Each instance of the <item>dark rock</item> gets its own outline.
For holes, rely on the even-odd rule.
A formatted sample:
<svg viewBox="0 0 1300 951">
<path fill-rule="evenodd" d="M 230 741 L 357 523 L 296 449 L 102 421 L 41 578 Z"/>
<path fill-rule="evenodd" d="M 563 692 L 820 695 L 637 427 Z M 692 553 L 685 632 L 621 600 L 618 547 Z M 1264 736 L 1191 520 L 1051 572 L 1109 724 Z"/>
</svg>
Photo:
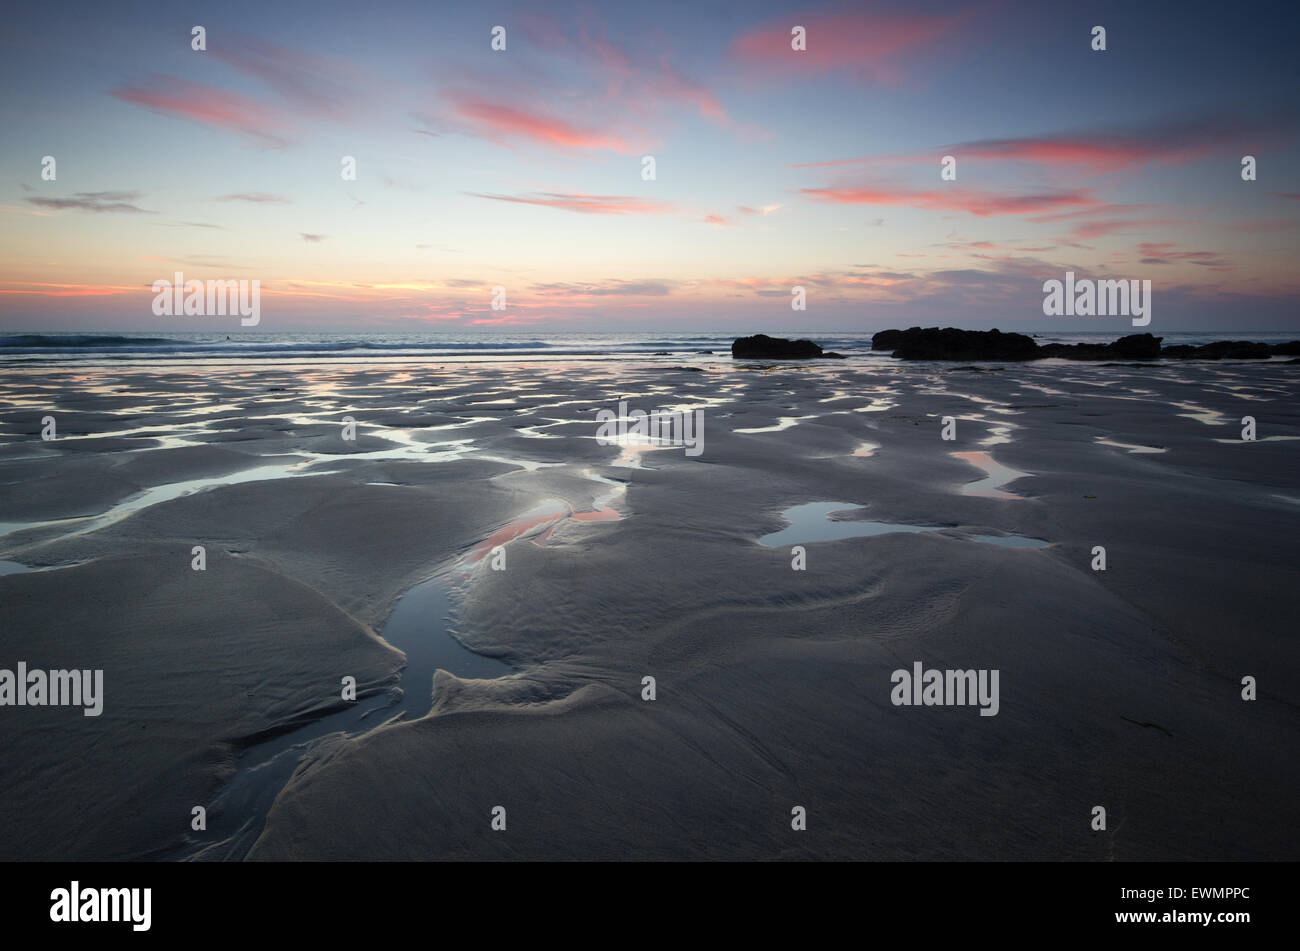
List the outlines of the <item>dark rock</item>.
<svg viewBox="0 0 1300 951">
<path fill-rule="evenodd" d="M 1164 355 L 1161 350 L 1161 338 L 1144 333 L 1124 337 L 1110 344 L 1049 344 L 1038 347 L 1038 356 L 1044 358 L 1052 357 L 1076 360 L 1110 360 L 1153 359 Z"/>
<path fill-rule="evenodd" d="M 769 337 L 763 333 L 752 336 L 739 338 L 733 341 L 731 348 L 732 357 L 738 359 L 806 359 L 821 358 L 827 356 L 819 345 L 807 339 L 793 340 Z"/>
<path fill-rule="evenodd" d="M 1169 358 L 1182 359 L 1220 360 L 1225 359 L 1268 359 L 1274 353 L 1274 348 L 1268 344 L 1243 341 L 1219 341 L 1202 345 L 1180 345 L 1166 348 L 1161 355 Z"/>
<path fill-rule="evenodd" d="M 1154 337 L 1150 332 L 1125 336 L 1114 342 L 1111 347 L 1118 356 L 1131 359 L 1138 358 L 1154 358 L 1161 355 L 1161 349 L 1162 337 Z"/>
<path fill-rule="evenodd" d="M 1222 341 L 1201 345 L 1179 345 L 1162 348 L 1162 338 L 1146 333 L 1129 335 L 1107 344 L 1082 343 L 1037 345 L 1030 337 L 1017 333 L 1002 334 L 998 330 L 982 331 L 914 327 L 905 331 L 893 329 L 879 332 L 872 337 L 872 345 L 874 350 L 892 350 L 895 357 L 902 359 L 968 361 L 978 360 L 1013 361 L 1057 358 L 1081 361 L 1118 361 L 1149 360 L 1158 358 L 1215 360 L 1226 359 L 1267 359 L 1273 356 L 1300 356 L 1300 340 L 1273 345 L 1247 341 Z"/>
<path fill-rule="evenodd" d="M 1038 347 L 1030 337 L 1016 333 L 1003 333 L 996 329 L 988 331 L 972 331 L 953 328 L 925 328 L 914 327 L 905 331 L 893 330 L 879 332 L 872 337 L 872 348 L 878 350 L 894 350 L 894 356 L 903 359 L 926 360 L 996 360 L 1017 361 L 1037 358 Z"/>
<path fill-rule="evenodd" d="M 895 329 L 881 331 L 873 335 L 872 342 L 872 350 L 895 350 L 902 339 L 904 331 Z"/>
</svg>

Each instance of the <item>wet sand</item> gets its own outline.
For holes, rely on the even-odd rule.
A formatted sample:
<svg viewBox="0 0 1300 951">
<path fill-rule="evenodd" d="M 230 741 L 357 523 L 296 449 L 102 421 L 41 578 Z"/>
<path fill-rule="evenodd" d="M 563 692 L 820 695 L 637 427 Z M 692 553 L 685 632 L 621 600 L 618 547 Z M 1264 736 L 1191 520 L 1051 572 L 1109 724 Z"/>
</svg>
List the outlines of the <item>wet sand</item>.
<svg viewBox="0 0 1300 951">
<path fill-rule="evenodd" d="M 0 664 L 105 669 L 105 714 L 91 719 L 70 708 L 0 708 L 4 858 L 174 857 L 205 834 L 190 829 L 191 807 L 221 801 L 247 749 L 346 708 L 338 684 L 353 675 L 375 727 L 318 738 L 280 793 L 246 855 L 254 859 L 640 858 L 1296 859 L 1300 669 L 1297 645 L 1300 485 L 1297 367 L 1283 364 L 954 366 L 714 362 L 694 373 L 641 362 L 319 366 L 28 368 L 0 372 L 0 561 L 33 569 L 0 571 Z M 439 572 L 453 585 L 453 636 L 513 671 L 488 680 L 440 671 L 422 685 L 402 675 L 404 656 L 379 637 L 402 595 Z M 1000 670 L 1001 711 L 892 705 L 890 673 L 919 661 L 927 667 Z M 704 410 L 704 452 L 597 443 L 596 411 L 628 405 Z M 782 512 L 809 504 L 832 532 L 770 542 L 789 525 Z M 433 695 L 429 714 L 394 719 L 398 687 Z M 1242 416 L 1257 418 L 1259 440 L 1240 441 Z M 207 547 L 207 571 L 191 571 L 191 546 Z M 790 829 L 792 807 L 807 807 L 807 832 Z M 40 440 L 42 416 L 56 416 L 58 439 Z M 1240 699 L 1245 675 L 1259 678 L 1258 700 Z M 1108 831 L 1089 828 L 1094 805 L 1107 808 Z M 940 439 L 941 417 L 956 417 L 956 440 Z M 1106 547 L 1107 571 L 1090 570 L 1095 545 Z M 642 677 L 656 677 L 657 699 L 642 701 Z M 489 826 L 496 805 L 507 808 L 507 831 Z M 806 570 L 791 570 L 794 544 L 805 547 Z M 340 437 L 347 415 L 358 421 L 355 442 Z"/>
</svg>

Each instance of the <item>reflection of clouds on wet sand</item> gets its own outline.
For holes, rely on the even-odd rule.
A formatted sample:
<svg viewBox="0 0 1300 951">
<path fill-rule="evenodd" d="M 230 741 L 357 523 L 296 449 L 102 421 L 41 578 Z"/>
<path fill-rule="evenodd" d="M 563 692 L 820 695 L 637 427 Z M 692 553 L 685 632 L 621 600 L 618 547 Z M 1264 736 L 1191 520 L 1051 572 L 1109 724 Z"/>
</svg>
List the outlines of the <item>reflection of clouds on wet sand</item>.
<svg viewBox="0 0 1300 951">
<path fill-rule="evenodd" d="M 926 367 L 853 364 L 825 368 L 712 366 L 702 375 L 644 363 L 204 367 L 102 367 L 56 378 L 23 370 L 0 373 L 0 521 L 68 519 L 66 524 L 0 536 L 5 651 L 19 657 L 32 645 L 71 656 L 84 645 L 86 604 L 97 605 L 95 634 L 130 648 L 104 655 L 117 706 L 94 730 L 15 731 L 4 736 L 13 761 L 60 761 L 116 834 L 94 857 L 159 850 L 157 814 L 179 814 L 230 778 L 212 767 L 255 736 L 305 724 L 330 747 L 284 773 L 250 858 L 483 856 L 479 803 L 503 787 L 549 805 L 527 818 L 535 833 L 512 840 L 521 857 L 602 857 L 615 848 L 658 858 L 695 854 L 703 827 L 719 858 L 776 854 L 782 828 L 763 839 L 772 782 L 832 779 L 844 803 L 863 802 L 887 784 L 918 809 L 880 829 L 881 855 L 1036 857 L 1076 854 L 1078 836 L 1059 825 L 1075 791 L 1095 779 L 1095 760 L 1061 747 L 1081 734 L 1107 744 L 1107 782 L 1143 813 L 1116 847 L 1205 858 L 1213 846 L 1178 833 L 1211 812 L 1242 856 L 1277 857 L 1276 834 L 1253 816 L 1281 815 L 1293 799 L 1300 768 L 1286 761 L 1245 790 L 1232 779 L 1294 734 L 1283 705 L 1211 704 L 1235 672 L 1267 665 L 1279 696 L 1296 693 L 1291 579 L 1300 567 L 1287 525 L 1299 506 L 1293 367 L 1143 367 L 1021 367 L 953 377 Z M 866 690 L 902 656 L 937 656 L 1054 674 L 1015 677 L 1016 692 L 962 783 L 940 786 L 955 719 L 880 717 L 888 693 Z M 420 598 L 431 575 L 448 583 L 457 637 L 467 650 L 510 659 L 511 674 L 488 680 L 444 659 L 435 680 L 376 639 L 400 599 L 414 621 L 444 609 Z M 707 436 L 701 457 L 645 439 L 600 446 L 595 414 L 626 399 L 645 407 L 705 408 Z M 37 780 L 10 794 L 13 840 L 61 858 L 86 853 L 72 800 L 48 796 Z M 1031 773 L 1047 760 L 1058 777 L 1014 836 L 989 839 L 981 823 L 1005 801 L 1005 776 Z M 1114 712 L 1199 725 L 1198 749 L 1153 762 Z M 666 731 L 636 696 L 640 676 L 661 672 L 674 720 Z M 392 685 L 418 692 L 420 719 L 365 730 L 391 709 Z M 629 774 L 650 785 L 634 805 L 643 822 L 611 845 L 609 817 L 627 814 Z M 862 858 L 860 829 L 809 846 L 821 857 Z M 1219 444 L 1245 412 L 1261 420 L 1260 440 L 1246 451 Z M 349 715 L 336 706 L 339 671 L 355 672 L 366 696 Z M 1196 790 L 1191 806 L 1143 798 L 1154 782 Z M 1230 424 L 1218 431 L 1179 416 L 1189 405 L 1218 409 Z M 1085 552 L 1104 543 L 1124 570 L 1090 573 Z M 430 788 L 459 784 L 438 802 L 448 821 L 428 822 Z M 176 746 L 153 741 L 157 710 L 170 715 Z M 49 411 L 67 441 L 41 442 L 38 420 Z M 1084 691 L 1061 691 L 1058 672 L 1091 672 Z M 189 571 L 190 545 L 208 542 L 208 573 Z M 941 442 L 936 423 L 957 415 L 962 443 Z M 917 820 L 943 831 L 943 842 L 910 834 Z M 903 760 L 862 757 L 861 749 L 902 749 Z M 342 416 L 357 419 L 357 443 L 340 440 Z M 807 545 L 806 570 L 792 570 L 792 544 Z M 137 790 L 142 767 L 168 781 Z M 508 554 L 508 570 L 491 570 L 496 547 Z"/>
<path fill-rule="evenodd" d="M 1000 491 L 1001 487 L 1029 475 L 996 462 L 989 453 L 980 451 L 952 452 L 953 457 L 967 462 L 986 473 L 985 478 L 964 484 L 961 490 L 962 494 L 997 499 L 1021 499 L 1025 497 L 1011 493 Z"/>
</svg>

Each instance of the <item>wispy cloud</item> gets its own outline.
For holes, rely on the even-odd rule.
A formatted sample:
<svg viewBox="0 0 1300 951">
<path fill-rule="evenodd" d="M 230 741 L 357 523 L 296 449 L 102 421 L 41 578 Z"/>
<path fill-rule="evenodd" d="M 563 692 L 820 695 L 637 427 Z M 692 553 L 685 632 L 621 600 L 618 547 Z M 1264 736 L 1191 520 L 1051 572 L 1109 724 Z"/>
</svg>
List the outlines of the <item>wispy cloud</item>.
<svg viewBox="0 0 1300 951">
<path fill-rule="evenodd" d="M 511 74 L 482 67 L 481 61 L 456 64 L 441 76 L 441 114 L 433 118 L 422 111 L 413 113 L 420 124 L 418 130 L 431 132 L 462 131 L 504 146 L 537 145 L 566 150 L 609 151 L 624 154 L 651 149 L 678 123 L 690 117 L 755 139 L 768 135 L 730 116 L 716 89 L 676 59 L 671 44 L 641 42 L 619 30 L 610 38 L 591 10 L 582 10 L 561 21 L 553 12 L 519 11 L 512 33 Z M 521 38 L 517 53 L 512 40 L 517 34 Z"/>
<path fill-rule="evenodd" d="M 238 132 L 267 147 L 282 147 L 288 143 L 282 134 L 286 128 L 285 122 L 277 113 L 250 98 L 223 88 L 170 76 L 151 74 L 145 82 L 118 86 L 110 94 L 123 101 L 135 104 L 154 112 L 200 123 L 211 127 Z"/>
<path fill-rule="evenodd" d="M 522 31 L 529 40 L 552 55 L 564 58 L 580 71 L 589 95 L 584 97 L 586 107 L 597 105 L 611 120 L 631 115 L 641 124 L 670 110 L 684 107 L 716 125 L 727 127 L 740 127 L 729 116 L 717 93 L 673 62 L 670 53 L 662 46 L 647 55 L 600 33 L 589 12 L 584 11 L 573 24 L 563 24 L 543 14 L 532 12 L 521 16 Z"/>
<path fill-rule="evenodd" d="M 35 206 L 57 210 L 78 210 L 99 213 L 117 213 L 150 214 L 154 213 L 136 206 L 133 202 L 140 197 L 140 192 L 124 191 L 103 191 L 99 192 L 75 192 L 71 198 L 29 198 L 24 200 Z"/>
<path fill-rule="evenodd" d="M 142 287 L 134 285 L 108 285 L 5 281 L 0 283 L 0 295 L 10 295 L 56 297 L 89 297 L 112 296 L 141 292 Z"/>
<path fill-rule="evenodd" d="M 598 130 L 582 127 L 559 117 L 474 95 L 453 95 L 453 110 L 455 115 L 469 124 L 477 134 L 490 140 L 506 144 L 521 139 L 563 149 L 594 149 L 628 153 L 633 149 L 619 136 Z"/>
<path fill-rule="evenodd" d="M 242 268 L 244 264 L 222 256 L 197 257 L 193 256 L 183 257 L 166 257 L 142 255 L 140 259 L 153 262 L 177 264 L 188 266 L 216 269 Z"/>
<path fill-rule="evenodd" d="M 590 296 L 649 296 L 658 297 L 670 295 L 673 287 L 673 282 L 662 280 L 614 280 L 605 282 L 589 283 L 552 283 L 532 285 L 529 290 L 536 295 L 546 297 L 558 296 L 566 298 Z"/>
<path fill-rule="evenodd" d="M 329 236 L 322 234 L 302 233 L 298 233 L 306 243 L 319 243 Z"/>
<path fill-rule="evenodd" d="M 1297 126 L 1295 114 L 1289 112 L 1269 115 L 1237 114 L 1206 114 L 1153 121 L 1134 126 L 1097 126 L 1074 132 L 1011 138 L 991 138 L 943 146 L 942 151 L 962 157 L 1021 161 L 1047 165 L 1078 166 L 1102 172 L 1155 163 L 1171 163 L 1195 160 L 1215 152 L 1232 151 L 1238 154 L 1267 142 L 1281 141 L 1294 136 Z"/>
<path fill-rule="evenodd" d="M 1072 131 L 1020 137 L 992 138 L 937 145 L 923 152 L 871 155 L 793 164 L 791 168 L 882 166 L 936 162 L 940 155 L 951 154 L 961 161 L 984 159 L 1086 169 L 1099 174 L 1151 164 L 1170 164 L 1191 161 L 1216 153 L 1240 152 L 1267 143 L 1283 142 L 1296 136 L 1297 118 L 1290 111 L 1271 114 L 1210 114 L 1158 119 L 1132 126 L 1100 125 L 1082 127 Z"/>
<path fill-rule="evenodd" d="M 1117 233 L 1140 233 L 1158 227 L 1169 227 L 1187 223 L 1176 219 L 1158 218 L 1142 219 L 1095 220 L 1082 222 L 1071 229 L 1070 236 L 1079 240 L 1091 240 Z"/>
<path fill-rule="evenodd" d="M 210 55 L 247 74 L 258 78 L 278 94 L 297 114 L 336 119 L 344 118 L 352 113 L 359 98 L 360 78 L 352 67 L 344 62 L 268 43 L 250 36 L 234 36 L 231 41 L 213 45 Z"/>
<path fill-rule="evenodd" d="M 800 189 L 802 193 L 817 201 L 838 204 L 893 205 L 940 211 L 963 211 L 980 217 L 1033 214 L 1063 208 L 1096 204 L 1095 200 L 1085 191 L 1052 191 L 1023 195 L 1009 195 L 966 189 L 913 190 L 875 186 L 850 186 Z"/>
<path fill-rule="evenodd" d="M 468 192 L 473 196 L 492 200 L 549 207 L 585 214 L 612 215 L 637 214 L 663 214 L 673 210 L 669 203 L 631 196 L 607 196 L 576 193 L 546 193 L 511 196 Z"/>
<path fill-rule="evenodd" d="M 235 201 L 251 203 L 270 203 L 291 204 L 290 199 L 276 194 L 255 192 L 248 193 L 235 193 L 219 196 L 213 199 L 219 201 Z"/>
<path fill-rule="evenodd" d="M 172 222 L 157 222 L 157 226 L 170 227 L 190 227 L 215 230 L 227 230 L 222 226 L 212 223 L 177 220 Z"/>
<path fill-rule="evenodd" d="M 1204 251 L 1186 251 L 1174 250 L 1175 246 L 1172 242 L 1161 242 L 1157 243 L 1140 243 L 1137 248 L 1143 256 L 1139 262 L 1145 264 L 1166 264 L 1180 261 L 1184 261 L 1216 269 L 1228 269 L 1231 265 L 1223 256 L 1216 252 Z"/>
<path fill-rule="evenodd" d="M 885 14 L 870 12 L 831 12 L 790 14 L 743 33 L 733 42 L 730 54 L 732 59 L 759 72 L 770 74 L 813 74 L 841 71 L 863 80 L 879 82 L 898 82 L 909 66 L 914 66 L 920 54 L 959 34 L 962 27 L 981 11 L 973 10 L 954 14 Z M 792 28 L 796 24 L 806 29 L 807 46 L 805 51 L 792 50 Z"/>
<path fill-rule="evenodd" d="M 1155 204 L 1110 204 L 1101 202 L 1081 209 L 1037 215 L 1028 219 L 1031 223 L 1040 224 L 1071 223 L 1069 237 L 1078 240 L 1093 240 L 1113 234 L 1138 233 L 1161 227 L 1173 227 L 1188 224 L 1184 219 L 1142 216 L 1163 207 Z"/>
</svg>

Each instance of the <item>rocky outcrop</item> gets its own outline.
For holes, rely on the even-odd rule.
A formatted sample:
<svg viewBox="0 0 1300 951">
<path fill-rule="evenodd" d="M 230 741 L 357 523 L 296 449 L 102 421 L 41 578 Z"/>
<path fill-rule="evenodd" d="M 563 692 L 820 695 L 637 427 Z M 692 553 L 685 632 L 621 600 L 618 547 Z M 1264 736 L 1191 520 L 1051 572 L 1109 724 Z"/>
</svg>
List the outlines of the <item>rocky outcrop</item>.
<svg viewBox="0 0 1300 951">
<path fill-rule="evenodd" d="M 1129 335 L 1107 344 L 1082 343 L 1038 345 L 1033 339 L 1023 334 L 964 330 L 953 328 L 912 328 L 905 330 L 885 330 L 872 336 L 873 350 L 892 350 L 895 357 L 912 360 L 965 361 L 1017 361 L 1057 358 L 1082 361 L 1172 359 L 1267 359 L 1273 356 L 1300 356 L 1300 341 L 1272 344 L 1243 341 L 1222 341 L 1201 345 L 1179 345 L 1162 348 L 1162 338 L 1146 333 Z"/>
<path fill-rule="evenodd" d="M 1277 355 L 1300 356 L 1300 341 L 1272 345 L 1246 341 L 1219 341 L 1213 343 L 1196 346 L 1188 345 L 1180 345 L 1164 348 L 1160 355 L 1166 358 L 1215 360 L 1224 359 L 1265 359 Z"/>
<path fill-rule="evenodd" d="M 887 330 L 873 335 L 872 349 L 894 351 L 894 356 L 902 359 L 967 361 L 972 360 L 1017 361 L 1037 358 L 1037 345 L 1029 336 L 1016 333 L 1002 333 L 996 329 L 988 331 L 971 331 L 952 328 L 926 328 L 913 327 L 907 330 Z"/>
<path fill-rule="evenodd" d="M 1043 358 L 1053 357 L 1076 360 L 1115 360 L 1154 359 L 1165 355 L 1161 348 L 1162 337 L 1155 337 L 1149 333 L 1126 336 L 1112 343 L 1106 344 L 1079 343 L 1070 345 L 1062 344 L 1049 344 L 1038 347 L 1038 357 Z"/>
<path fill-rule="evenodd" d="M 788 360 L 792 359 L 843 358 L 840 354 L 823 351 L 819 345 L 807 339 L 793 340 L 769 337 L 763 333 L 752 336 L 739 338 L 733 341 L 731 348 L 732 357 L 738 359 L 773 359 Z"/>
</svg>

